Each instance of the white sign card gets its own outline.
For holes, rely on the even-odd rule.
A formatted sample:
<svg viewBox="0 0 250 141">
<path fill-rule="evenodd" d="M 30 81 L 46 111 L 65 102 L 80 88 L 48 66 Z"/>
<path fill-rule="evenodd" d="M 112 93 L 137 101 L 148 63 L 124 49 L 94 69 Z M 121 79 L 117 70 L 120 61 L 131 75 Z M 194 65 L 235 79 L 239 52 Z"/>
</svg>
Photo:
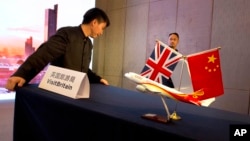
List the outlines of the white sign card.
<svg viewBox="0 0 250 141">
<path fill-rule="evenodd" d="M 57 93 L 68 97 L 76 99 L 81 98 L 89 98 L 89 94 L 90 88 L 89 81 L 86 73 L 81 72 L 64 68 L 59 67 L 51 65 L 49 65 L 38 87 L 43 89 Z"/>
</svg>

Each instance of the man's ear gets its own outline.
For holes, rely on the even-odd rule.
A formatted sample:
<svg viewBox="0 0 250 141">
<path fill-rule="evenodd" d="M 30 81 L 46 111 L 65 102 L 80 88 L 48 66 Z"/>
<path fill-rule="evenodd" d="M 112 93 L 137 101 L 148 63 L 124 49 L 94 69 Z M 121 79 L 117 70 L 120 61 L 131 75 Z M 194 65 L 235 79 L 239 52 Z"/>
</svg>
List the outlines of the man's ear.
<svg viewBox="0 0 250 141">
<path fill-rule="evenodd" d="M 95 20 L 92 20 L 91 24 L 92 22 L 92 25 L 98 24 L 98 20 L 97 19 L 93 19 Z"/>
</svg>

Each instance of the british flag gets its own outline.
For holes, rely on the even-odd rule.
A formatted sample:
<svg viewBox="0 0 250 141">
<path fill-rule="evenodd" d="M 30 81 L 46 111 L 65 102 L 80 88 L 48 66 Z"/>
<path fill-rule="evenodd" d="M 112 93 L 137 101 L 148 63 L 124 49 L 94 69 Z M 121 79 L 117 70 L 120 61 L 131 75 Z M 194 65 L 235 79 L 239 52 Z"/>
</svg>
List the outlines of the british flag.
<svg viewBox="0 0 250 141">
<path fill-rule="evenodd" d="M 169 79 L 179 60 L 181 59 L 182 55 L 176 51 L 160 41 L 156 41 L 155 47 L 151 55 L 148 59 L 140 75 L 155 81 L 160 83 L 163 84 Z"/>
</svg>

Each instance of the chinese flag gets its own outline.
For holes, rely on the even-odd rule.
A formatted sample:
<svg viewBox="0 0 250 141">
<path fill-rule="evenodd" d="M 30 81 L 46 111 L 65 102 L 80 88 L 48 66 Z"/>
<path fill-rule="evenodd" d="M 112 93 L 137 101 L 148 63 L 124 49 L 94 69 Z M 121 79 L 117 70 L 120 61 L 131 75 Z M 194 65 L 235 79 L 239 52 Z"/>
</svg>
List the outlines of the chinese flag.
<svg viewBox="0 0 250 141">
<path fill-rule="evenodd" d="M 199 97 L 200 100 L 202 100 L 218 96 L 223 94 L 224 92 L 221 69 L 219 51 L 218 47 L 217 49 L 213 49 L 193 54 L 187 56 L 187 60 L 189 68 L 192 83 L 194 91 L 196 91 L 202 89 L 204 90 L 204 95 Z"/>
</svg>

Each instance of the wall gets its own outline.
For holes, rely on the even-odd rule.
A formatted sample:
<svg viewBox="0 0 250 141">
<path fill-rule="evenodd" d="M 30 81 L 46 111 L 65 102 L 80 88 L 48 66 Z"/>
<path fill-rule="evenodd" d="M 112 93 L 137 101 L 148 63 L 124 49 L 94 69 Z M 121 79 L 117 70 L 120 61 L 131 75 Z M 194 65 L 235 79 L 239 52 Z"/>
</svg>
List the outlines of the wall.
<svg viewBox="0 0 250 141">
<path fill-rule="evenodd" d="M 224 90 L 224 95 L 217 97 L 215 102 L 211 106 L 211 107 L 249 115 L 250 79 L 249 71 L 250 73 L 250 66 L 247 58 L 250 54 L 249 41 L 250 27 L 250 8 L 250 1 L 246 0 L 208 0 L 204 1 L 196 0 L 96 0 L 96 6 L 105 10 L 109 16 L 111 21 L 111 26 L 107 29 L 102 37 L 94 40 L 94 49 L 93 68 L 96 72 L 104 77 L 109 81 L 111 85 L 128 89 L 135 90 L 135 84 L 123 77 L 125 72 L 135 72 L 139 73 L 144 65 L 147 58 L 153 50 L 156 38 L 166 43 L 169 32 L 178 32 L 180 35 L 180 42 L 178 48 L 181 53 L 186 55 L 213 48 L 220 46 L 221 48 L 220 53 L 222 69 Z M 179 80 L 179 72 L 172 75 L 176 84 Z M 181 81 L 187 81 L 185 77 Z"/>
</svg>

